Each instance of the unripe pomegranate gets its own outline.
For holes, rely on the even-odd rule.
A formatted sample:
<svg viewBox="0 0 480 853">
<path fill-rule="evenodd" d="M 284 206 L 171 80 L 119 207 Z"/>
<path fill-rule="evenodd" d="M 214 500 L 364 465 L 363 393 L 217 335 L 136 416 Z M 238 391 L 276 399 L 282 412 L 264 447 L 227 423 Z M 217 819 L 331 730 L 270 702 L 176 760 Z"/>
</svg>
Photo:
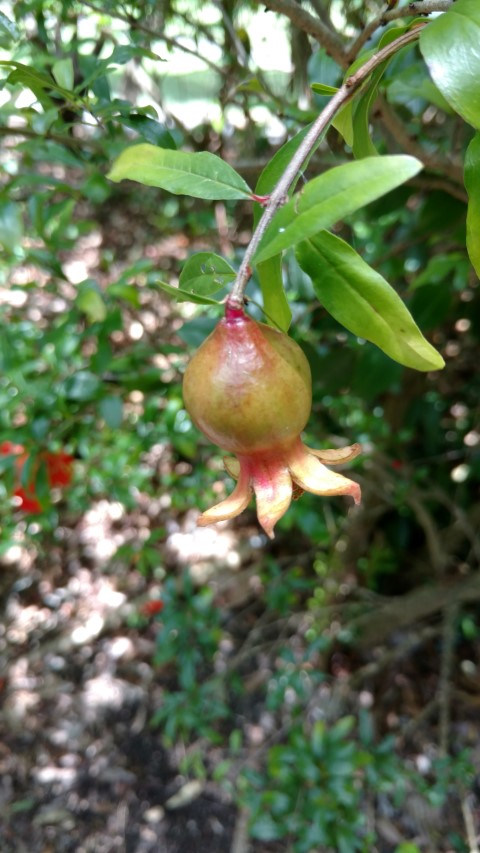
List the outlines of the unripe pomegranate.
<svg viewBox="0 0 480 853">
<path fill-rule="evenodd" d="M 293 496 L 298 497 L 305 490 L 324 495 L 351 494 L 358 504 L 360 497 L 359 485 L 325 468 L 322 462 L 332 463 L 348 461 L 360 452 L 359 444 L 342 450 L 313 451 L 306 448 L 300 440 L 300 434 L 307 422 L 311 408 L 311 376 L 308 362 L 300 347 L 285 334 L 250 318 L 243 310 L 227 304 L 226 314 L 195 354 L 186 369 L 183 386 L 185 406 L 195 424 L 213 442 L 225 450 L 235 453 L 237 459 L 225 459 L 226 470 L 239 482 L 231 496 L 199 517 L 198 524 L 204 525 L 228 518 L 240 513 L 248 504 L 253 490 L 256 494 L 258 519 L 267 534 L 272 538 L 274 525 L 287 510 Z"/>
<path fill-rule="evenodd" d="M 263 451 L 298 436 L 307 423 L 311 408 L 311 377 L 309 364 L 302 350 L 291 338 L 277 330 L 253 320 L 242 311 L 234 311 L 221 320 L 190 361 L 184 376 L 183 391 L 185 405 L 193 421 L 208 438 L 223 449 L 235 453 L 250 453 Z"/>
</svg>

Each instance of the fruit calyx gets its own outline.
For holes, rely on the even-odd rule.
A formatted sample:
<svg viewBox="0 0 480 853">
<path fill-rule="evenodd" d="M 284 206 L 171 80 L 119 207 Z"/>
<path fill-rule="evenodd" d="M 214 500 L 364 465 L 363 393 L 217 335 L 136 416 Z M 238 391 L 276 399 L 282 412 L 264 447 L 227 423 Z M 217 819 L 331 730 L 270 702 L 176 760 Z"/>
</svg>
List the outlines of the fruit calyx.
<svg viewBox="0 0 480 853">
<path fill-rule="evenodd" d="M 235 490 L 227 499 L 201 515 L 197 523 L 202 526 L 238 515 L 248 505 L 253 491 L 256 495 L 258 519 L 268 536 L 273 537 L 274 526 L 287 510 L 291 501 L 307 490 L 320 495 L 351 495 L 357 504 L 360 500 L 360 488 L 357 483 L 329 470 L 323 463 L 334 464 L 351 460 L 360 452 L 359 444 L 339 450 L 312 451 L 301 442 L 300 435 L 308 420 L 311 408 L 311 374 L 307 359 L 299 346 L 286 334 L 251 318 L 237 302 L 227 301 L 225 316 L 193 356 L 185 371 L 183 390 L 185 406 L 196 426 L 214 443 L 238 457 L 226 460 L 226 469 L 237 482 Z"/>
</svg>

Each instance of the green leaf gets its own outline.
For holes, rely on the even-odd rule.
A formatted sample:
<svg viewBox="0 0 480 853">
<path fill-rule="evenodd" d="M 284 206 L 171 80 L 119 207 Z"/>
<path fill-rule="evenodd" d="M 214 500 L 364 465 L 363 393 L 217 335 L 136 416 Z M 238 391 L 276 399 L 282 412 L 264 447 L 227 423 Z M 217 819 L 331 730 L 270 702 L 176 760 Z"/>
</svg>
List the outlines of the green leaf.
<svg viewBox="0 0 480 853">
<path fill-rule="evenodd" d="M 129 147 L 123 151 L 115 161 L 107 177 L 116 182 L 125 179 L 135 180 L 144 185 L 159 187 L 173 193 L 186 195 L 210 200 L 251 198 L 251 191 L 245 181 L 229 164 L 210 152 L 191 153 L 163 149 L 146 143 Z"/>
<path fill-rule="evenodd" d="M 257 94 L 265 94 L 265 88 L 256 77 L 252 77 L 240 84 L 235 88 L 235 92 L 251 92 Z"/>
<path fill-rule="evenodd" d="M 99 405 L 99 411 L 100 415 L 111 429 L 118 429 L 121 425 L 123 417 L 123 404 L 121 398 L 117 396 L 108 396 L 101 399 Z"/>
<path fill-rule="evenodd" d="M 452 313 L 452 305 L 453 289 L 449 286 L 439 286 L 435 284 L 427 284 L 415 290 L 412 295 L 410 306 L 422 329 L 428 330 L 437 328 L 448 320 Z"/>
<path fill-rule="evenodd" d="M 60 59 L 55 62 L 52 67 L 52 74 L 57 84 L 67 90 L 73 90 L 74 84 L 74 72 L 73 63 L 71 57 L 65 57 L 67 58 Z"/>
<path fill-rule="evenodd" d="M 189 301 L 196 304 L 209 305 L 214 305 L 218 306 L 221 304 L 217 301 L 204 296 L 198 295 L 171 285 L 162 281 L 158 281 L 153 284 L 157 286 L 175 300 L 179 302 Z"/>
<path fill-rule="evenodd" d="M 269 841 L 281 837 L 281 829 L 278 824 L 268 813 L 264 812 L 259 814 L 252 822 L 250 826 L 250 832 L 253 838 L 262 841 Z"/>
<path fill-rule="evenodd" d="M 236 273 L 229 263 L 217 254 L 209 252 L 199 252 L 187 260 L 180 275 L 179 285 L 182 292 L 188 292 L 190 296 L 208 296 L 219 291 L 235 279 Z"/>
<path fill-rule="evenodd" d="M 11 43 L 20 40 L 21 35 L 16 23 L 9 18 L 2 12 L 0 12 L 0 46 L 7 48 Z"/>
<path fill-rule="evenodd" d="M 90 371 L 79 371 L 67 379 L 64 384 L 64 391 L 67 399 L 78 402 L 85 402 L 93 400 L 96 396 L 101 386 L 99 378 Z"/>
<path fill-rule="evenodd" d="M 464 172 L 465 185 L 469 198 L 467 216 L 467 249 L 471 262 L 475 269 L 477 276 L 480 276 L 480 133 L 477 133 L 471 141 L 466 152 Z"/>
<path fill-rule="evenodd" d="M 0 201 L 0 244 L 10 253 L 14 252 L 20 245 L 23 234 L 23 223 L 21 211 L 19 204 L 11 201 Z"/>
<path fill-rule="evenodd" d="M 425 63 L 411 64 L 399 72 L 395 69 L 395 79 L 389 83 L 387 95 L 389 102 L 411 105 L 412 101 L 420 99 L 433 104 L 448 114 L 454 113 L 450 106 L 428 74 Z"/>
<path fill-rule="evenodd" d="M 163 124 L 150 117 L 133 112 L 126 115 L 119 115 L 115 116 L 115 120 L 124 125 L 134 130 L 149 143 L 159 146 L 165 149 L 175 150 L 176 146 L 175 142 L 171 134 Z"/>
<path fill-rule="evenodd" d="M 402 300 L 380 274 L 375 271 L 344 241 L 328 232 L 323 232 L 302 243 L 297 247 L 297 259 L 302 269 L 311 277 L 316 295 L 327 311 L 351 332 L 372 342 L 392 358 L 405 366 L 424 371 L 442 368 L 444 364 L 442 357 L 425 339 Z"/>
<path fill-rule="evenodd" d="M 434 82 L 453 109 L 475 128 L 480 129 L 480 5 L 478 0 L 457 0 L 450 10 L 430 22 L 420 33 L 420 48 Z"/>
<path fill-rule="evenodd" d="M 353 155 L 358 159 L 369 156 L 377 156 L 378 153 L 370 137 L 369 120 L 371 107 L 376 98 L 380 82 L 392 58 L 393 56 L 379 65 L 371 75 L 353 109 Z M 386 31 L 382 36 L 377 47 L 381 49 L 392 42 L 407 30 L 407 26 L 397 26 Z"/>
<path fill-rule="evenodd" d="M 281 253 L 257 265 L 257 274 L 263 298 L 263 306 L 268 322 L 286 332 L 290 325 L 292 315 L 283 285 Z M 270 194 L 310 128 L 309 126 L 298 133 L 278 150 L 272 159 L 262 172 L 259 178 L 254 192 L 260 196 Z M 258 225 L 262 212 L 260 205 L 256 204 L 254 210 L 254 225 Z"/>
<path fill-rule="evenodd" d="M 332 121 L 332 125 L 341 134 L 348 146 L 352 147 L 354 138 L 353 129 L 353 102 L 350 101 L 338 111 L 335 117 Z"/>
<path fill-rule="evenodd" d="M 303 140 L 310 129 L 310 124 L 285 143 L 275 154 L 261 173 L 258 179 L 255 189 L 255 194 L 259 196 L 265 196 L 270 194 L 285 170 Z M 260 218 L 263 212 L 260 205 L 256 204 L 254 208 L 254 224 L 256 225 Z"/>
<path fill-rule="evenodd" d="M 121 281 L 114 283 L 107 288 L 108 293 L 117 298 L 123 300 L 136 309 L 140 309 L 141 303 L 139 293 L 135 286 Z"/>
<path fill-rule="evenodd" d="M 352 122 L 353 144 L 353 153 L 356 159 L 373 156 L 378 156 L 378 152 L 370 136 L 369 121 L 370 110 L 372 103 L 376 96 L 379 82 L 383 73 L 383 67 L 387 63 L 383 63 L 377 70 L 373 76 L 372 85 L 365 94 L 361 97 L 357 106 L 353 114 Z"/>
<path fill-rule="evenodd" d="M 112 71 L 114 66 L 125 64 L 132 59 L 136 57 L 153 59 L 158 61 L 159 57 L 154 53 L 148 49 L 133 45 L 116 45 L 108 58 L 100 60 L 96 56 L 86 55 L 81 55 L 79 59 L 81 66 L 82 76 L 82 80 L 77 89 L 84 91 L 91 87 L 95 88 L 94 84 L 102 77 Z"/>
<path fill-rule="evenodd" d="M 107 309 L 102 295 L 96 283 L 92 281 L 87 281 L 81 284 L 76 299 L 76 303 L 79 310 L 84 313 L 91 323 L 102 322 L 105 318 L 107 314 Z"/>
<path fill-rule="evenodd" d="M 256 270 L 263 298 L 263 306 L 267 320 L 273 325 L 285 332 L 287 332 L 291 322 L 292 314 L 283 286 L 282 267 L 282 258 L 280 253 L 257 265 Z"/>
<path fill-rule="evenodd" d="M 68 99 L 71 99 L 71 92 L 56 83 L 54 79 L 48 75 L 24 64 L 11 60 L 0 60 L 0 66 L 13 68 L 7 79 L 7 83 L 12 84 L 22 84 L 29 88 L 38 97 L 39 92 L 43 90 L 51 90 Z"/>
<path fill-rule="evenodd" d="M 390 60 L 385 60 L 373 73 L 368 82 L 368 86 L 364 92 L 359 98 L 353 109 L 352 129 L 353 131 L 353 153 L 355 158 L 359 159 L 370 156 L 379 156 L 370 136 L 369 120 L 371 107 L 377 96 L 378 87 L 382 77 L 388 65 Z"/>
<path fill-rule="evenodd" d="M 308 183 L 305 188 L 294 196 L 274 217 L 262 239 L 254 259 L 255 263 L 266 260 L 281 250 L 286 249 L 315 234 L 323 228 L 331 227 L 334 223 L 395 188 L 418 173 L 422 167 L 420 161 L 408 155 L 393 155 L 389 156 L 365 158 L 333 168 Z"/>
<path fill-rule="evenodd" d="M 104 62 L 109 64 L 108 66 L 125 64 L 134 58 L 148 58 L 159 61 L 158 55 L 147 48 L 131 44 L 124 44 L 122 45 L 115 45 L 110 56 Z"/>
<path fill-rule="evenodd" d="M 330 96 L 334 95 L 338 91 L 338 87 L 333 86 L 321 83 L 312 83 L 311 86 L 312 91 L 319 95 L 326 96 Z"/>
<path fill-rule="evenodd" d="M 468 260 L 465 253 L 455 252 L 445 254 L 433 255 L 428 261 L 426 266 L 422 271 L 411 283 L 409 289 L 412 292 L 427 285 L 437 284 L 443 281 L 448 275 L 450 286 L 454 281 L 454 273 L 458 272 L 461 277 L 468 275 Z"/>
</svg>

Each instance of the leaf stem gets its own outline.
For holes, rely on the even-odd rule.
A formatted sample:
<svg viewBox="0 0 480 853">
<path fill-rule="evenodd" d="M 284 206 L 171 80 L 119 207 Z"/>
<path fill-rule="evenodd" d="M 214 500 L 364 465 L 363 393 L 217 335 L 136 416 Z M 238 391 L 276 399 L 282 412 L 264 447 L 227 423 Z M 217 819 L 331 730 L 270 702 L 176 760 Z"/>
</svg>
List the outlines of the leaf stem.
<svg viewBox="0 0 480 853">
<path fill-rule="evenodd" d="M 422 26 L 417 26 L 393 41 L 375 54 L 363 65 L 347 78 L 317 118 L 297 150 L 272 192 L 248 246 L 228 300 L 229 306 L 243 306 L 244 293 L 251 275 L 251 265 L 253 257 L 264 234 L 278 209 L 286 202 L 290 188 L 302 166 L 339 110 L 349 102 L 367 78 L 376 68 L 402 48 L 417 40 Z"/>
</svg>

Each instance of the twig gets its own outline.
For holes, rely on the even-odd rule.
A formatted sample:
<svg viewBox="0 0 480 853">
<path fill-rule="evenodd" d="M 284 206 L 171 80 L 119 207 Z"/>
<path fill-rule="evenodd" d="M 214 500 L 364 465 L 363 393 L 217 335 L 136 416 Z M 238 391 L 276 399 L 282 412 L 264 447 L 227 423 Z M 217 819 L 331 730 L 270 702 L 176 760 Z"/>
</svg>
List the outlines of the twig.
<svg viewBox="0 0 480 853">
<path fill-rule="evenodd" d="M 448 177 L 457 184 L 460 184 L 463 188 L 463 166 L 459 163 L 455 163 L 443 158 L 439 158 L 426 152 L 424 148 L 410 136 L 405 126 L 382 95 L 378 95 L 376 101 L 376 105 L 384 125 L 391 135 L 401 148 L 411 155 L 422 161 L 426 167 L 433 171 L 440 172 Z"/>
<path fill-rule="evenodd" d="M 435 177 L 418 175 L 411 179 L 412 186 L 417 187 L 421 190 L 425 191 L 435 190 L 439 190 L 448 194 L 465 204 L 468 202 L 468 196 L 465 190 L 461 188 L 461 186 L 453 183 L 448 180 L 444 180 Z"/>
<path fill-rule="evenodd" d="M 357 689 L 368 679 L 376 677 L 385 669 L 405 657 L 411 652 L 430 640 L 438 636 L 440 629 L 434 626 L 427 626 L 422 630 L 413 634 L 407 638 L 406 642 L 386 651 L 380 658 L 369 663 L 357 670 L 353 674 L 349 679 L 349 684 L 352 689 Z"/>
<path fill-rule="evenodd" d="M 433 498 L 447 507 L 454 518 L 459 527 L 463 532 L 468 540 L 477 561 L 480 565 L 480 543 L 475 525 L 470 523 L 469 519 L 464 510 L 453 501 L 443 489 L 435 488 L 431 493 Z M 429 493 L 425 494 L 427 498 Z"/>
<path fill-rule="evenodd" d="M 38 133 L 30 128 L 13 126 L 5 125 L 7 126 L 0 126 L 0 137 L 5 136 L 21 136 L 27 138 L 38 139 L 44 141 L 53 141 L 74 149 L 80 149 L 85 147 L 92 148 L 96 150 L 101 150 L 100 144 L 96 140 L 85 138 L 71 137 L 66 135 L 53 133 L 48 131 L 44 133 Z"/>
<path fill-rule="evenodd" d="M 248 821 L 249 817 L 246 809 L 241 809 L 238 813 L 235 825 L 230 853 L 248 853 L 249 848 L 248 829 Z"/>
<path fill-rule="evenodd" d="M 451 696 L 451 677 L 454 657 L 455 635 L 455 630 L 459 607 L 458 602 L 454 602 L 444 609 L 443 635 L 443 641 L 438 690 L 439 720 L 439 750 L 445 756 L 449 754 L 449 739 Z"/>
<path fill-rule="evenodd" d="M 153 30 L 134 17 L 115 10 L 111 12 L 111 16 L 126 23 L 133 29 L 142 32 L 163 42 L 170 47 L 173 47 L 182 51 L 199 59 L 218 74 L 225 76 L 225 70 L 219 65 L 192 48 L 190 48 L 173 38 L 168 36 L 163 32 Z M 98 6 L 90 0 L 81 0 L 82 5 L 87 7 L 101 15 L 105 15 L 105 8 Z"/>
<path fill-rule="evenodd" d="M 478 836 L 475 830 L 474 818 L 471 803 L 471 796 L 463 797 L 461 805 L 469 847 L 469 853 L 480 853 L 478 845 Z"/>
<path fill-rule="evenodd" d="M 403 726 L 401 734 L 402 740 L 405 741 L 411 737 L 416 729 L 420 728 L 436 711 L 438 706 L 438 700 L 435 696 L 421 711 L 421 712 L 411 719 Z"/>
<path fill-rule="evenodd" d="M 379 605 L 374 612 L 365 613 L 350 622 L 349 629 L 355 632 L 355 644 L 357 649 L 364 649 L 384 641 L 394 632 L 405 628 L 442 610 L 452 603 L 475 602 L 480 601 L 480 573 L 476 572 L 453 584 L 424 585 L 411 592 L 395 598 L 383 605 Z"/>
<path fill-rule="evenodd" d="M 221 14 L 225 30 L 227 33 L 235 50 L 238 62 L 242 67 L 247 68 L 249 67 L 249 58 L 244 46 L 237 33 L 230 17 L 221 0 L 213 0 L 213 2 Z"/>
<path fill-rule="evenodd" d="M 451 6 L 454 0 L 422 0 L 424 1 L 410 3 L 409 5 L 383 12 L 366 25 L 362 32 L 352 43 L 348 49 L 346 56 L 349 63 L 355 59 L 362 48 L 379 27 L 384 26 L 393 21 L 403 18 L 417 16 L 428 15 L 434 12 L 442 12 L 447 11 Z"/>
<path fill-rule="evenodd" d="M 320 18 L 316 17 L 292 0 L 257 0 L 258 5 L 266 6 L 270 10 L 284 15 L 298 28 L 314 38 L 324 47 L 327 52 L 340 66 L 344 68 L 348 66 L 345 55 L 343 44 L 338 35 L 329 28 Z"/>
<path fill-rule="evenodd" d="M 412 509 L 418 522 L 423 529 L 426 541 L 432 567 L 437 577 L 441 577 L 444 573 L 449 556 L 445 551 L 438 529 L 433 517 L 417 494 L 412 492 L 406 497 L 406 502 Z"/>
<path fill-rule="evenodd" d="M 251 275 L 250 263 L 267 228 L 277 211 L 285 202 L 289 190 L 303 164 L 338 111 L 351 99 L 362 84 L 375 69 L 400 49 L 418 39 L 420 29 L 415 29 L 404 34 L 379 51 L 354 73 L 347 78 L 317 118 L 297 150 L 271 194 L 262 216 L 247 248 L 229 299 L 231 307 L 242 307 L 244 290 Z"/>
</svg>

